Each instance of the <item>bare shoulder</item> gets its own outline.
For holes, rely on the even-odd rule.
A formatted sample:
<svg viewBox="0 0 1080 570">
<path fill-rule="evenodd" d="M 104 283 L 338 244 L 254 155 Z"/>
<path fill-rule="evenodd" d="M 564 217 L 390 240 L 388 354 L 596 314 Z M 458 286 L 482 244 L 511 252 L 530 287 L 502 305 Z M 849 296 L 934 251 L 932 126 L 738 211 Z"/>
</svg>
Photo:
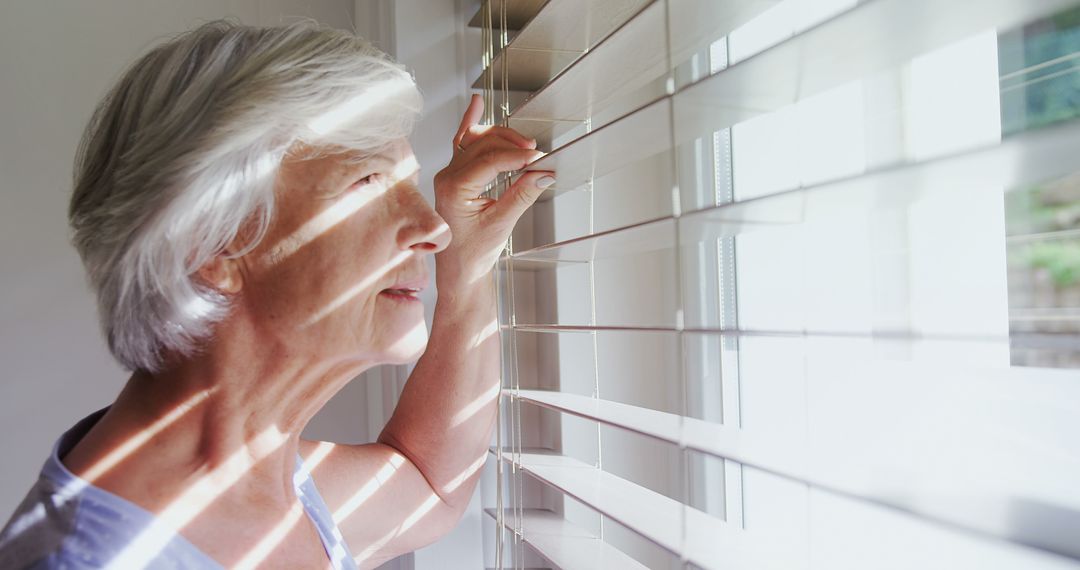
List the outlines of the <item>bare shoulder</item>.
<svg viewBox="0 0 1080 570">
<path fill-rule="evenodd" d="M 443 503 L 422 474 L 409 459 L 392 447 L 379 443 L 354 445 L 301 439 L 299 451 L 334 519 L 361 566 L 375 565 L 402 553 L 414 550 L 436 540 L 456 524 L 459 513 Z"/>
</svg>

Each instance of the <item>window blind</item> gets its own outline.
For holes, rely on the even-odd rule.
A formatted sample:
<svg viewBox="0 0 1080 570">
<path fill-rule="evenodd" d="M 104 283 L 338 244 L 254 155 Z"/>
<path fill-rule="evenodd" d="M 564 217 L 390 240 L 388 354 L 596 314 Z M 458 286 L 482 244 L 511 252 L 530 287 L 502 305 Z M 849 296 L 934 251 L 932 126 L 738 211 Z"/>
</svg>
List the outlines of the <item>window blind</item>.
<svg viewBox="0 0 1080 570">
<path fill-rule="evenodd" d="M 487 0 L 470 20 L 482 48 L 471 85 L 486 96 L 487 123 L 506 124 L 536 139 L 548 154 L 529 168 L 555 171 L 557 181 L 517 226 L 497 267 L 504 379 L 497 434 L 483 481 L 488 566 L 499 568 L 1080 568 L 1080 287 L 1080 3 L 1073 0 L 947 2 L 920 0 Z M 517 178 L 511 173 L 488 190 L 497 195 Z"/>
</svg>

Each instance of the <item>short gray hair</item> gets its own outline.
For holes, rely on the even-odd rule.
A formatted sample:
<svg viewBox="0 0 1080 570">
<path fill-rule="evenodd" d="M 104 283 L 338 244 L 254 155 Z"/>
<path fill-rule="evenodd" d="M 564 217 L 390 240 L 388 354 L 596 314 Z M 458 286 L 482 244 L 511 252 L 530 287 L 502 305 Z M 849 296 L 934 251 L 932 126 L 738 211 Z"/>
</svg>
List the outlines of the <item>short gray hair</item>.
<svg viewBox="0 0 1080 570">
<path fill-rule="evenodd" d="M 196 271 L 240 237 L 251 236 L 237 256 L 250 251 L 264 235 L 273 213 L 274 181 L 283 158 L 292 148 L 310 148 L 375 151 L 410 133 L 422 107 L 421 98 L 411 74 L 372 45 L 350 33 L 306 21 L 281 27 L 253 27 L 215 20 L 154 48 L 127 70 L 97 108 L 83 136 L 75 161 L 74 190 L 68 213 L 74 241 L 97 295 L 101 322 L 112 354 L 130 370 L 160 371 L 166 354 L 191 355 L 228 311 L 227 298 L 196 280 Z"/>
</svg>

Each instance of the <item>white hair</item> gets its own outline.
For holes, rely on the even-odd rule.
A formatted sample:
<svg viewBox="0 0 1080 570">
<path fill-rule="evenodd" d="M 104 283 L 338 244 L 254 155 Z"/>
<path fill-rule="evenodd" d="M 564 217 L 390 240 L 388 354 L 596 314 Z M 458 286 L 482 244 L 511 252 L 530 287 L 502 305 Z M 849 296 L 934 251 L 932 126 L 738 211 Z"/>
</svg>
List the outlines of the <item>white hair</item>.
<svg viewBox="0 0 1080 570">
<path fill-rule="evenodd" d="M 253 27 L 215 20 L 155 48 L 128 69 L 97 108 L 83 136 L 75 162 L 74 189 L 69 211 L 74 241 L 97 295 L 101 322 L 112 354 L 130 370 L 160 371 L 166 355 L 190 356 L 229 310 L 226 297 L 195 279 L 197 270 L 241 238 L 245 247 L 233 256 L 246 254 L 262 238 L 273 214 L 275 176 L 286 153 L 297 148 L 375 151 L 410 133 L 422 107 L 421 96 L 410 73 L 372 45 L 350 33 L 305 21 L 282 27 Z"/>
</svg>

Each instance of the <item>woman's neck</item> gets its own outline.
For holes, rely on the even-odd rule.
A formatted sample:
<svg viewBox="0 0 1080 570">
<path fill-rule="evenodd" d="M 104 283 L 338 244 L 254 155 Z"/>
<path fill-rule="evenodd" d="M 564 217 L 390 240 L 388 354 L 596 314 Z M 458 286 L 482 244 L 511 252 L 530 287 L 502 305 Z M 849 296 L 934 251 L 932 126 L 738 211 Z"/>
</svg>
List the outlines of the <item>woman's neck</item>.
<svg viewBox="0 0 1080 570">
<path fill-rule="evenodd" d="M 252 336 L 219 335 L 214 350 L 174 364 L 161 374 L 134 373 L 110 410 L 63 460 L 71 470 L 93 484 L 119 494 L 182 527 L 213 504 L 240 503 L 271 508 L 290 506 L 296 501 L 292 482 L 301 431 L 318 410 L 346 383 L 367 367 L 355 362 L 327 364 L 296 356 L 284 347 L 252 342 Z M 245 340 L 229 343 L 229 337 Z"/>
</svg>

